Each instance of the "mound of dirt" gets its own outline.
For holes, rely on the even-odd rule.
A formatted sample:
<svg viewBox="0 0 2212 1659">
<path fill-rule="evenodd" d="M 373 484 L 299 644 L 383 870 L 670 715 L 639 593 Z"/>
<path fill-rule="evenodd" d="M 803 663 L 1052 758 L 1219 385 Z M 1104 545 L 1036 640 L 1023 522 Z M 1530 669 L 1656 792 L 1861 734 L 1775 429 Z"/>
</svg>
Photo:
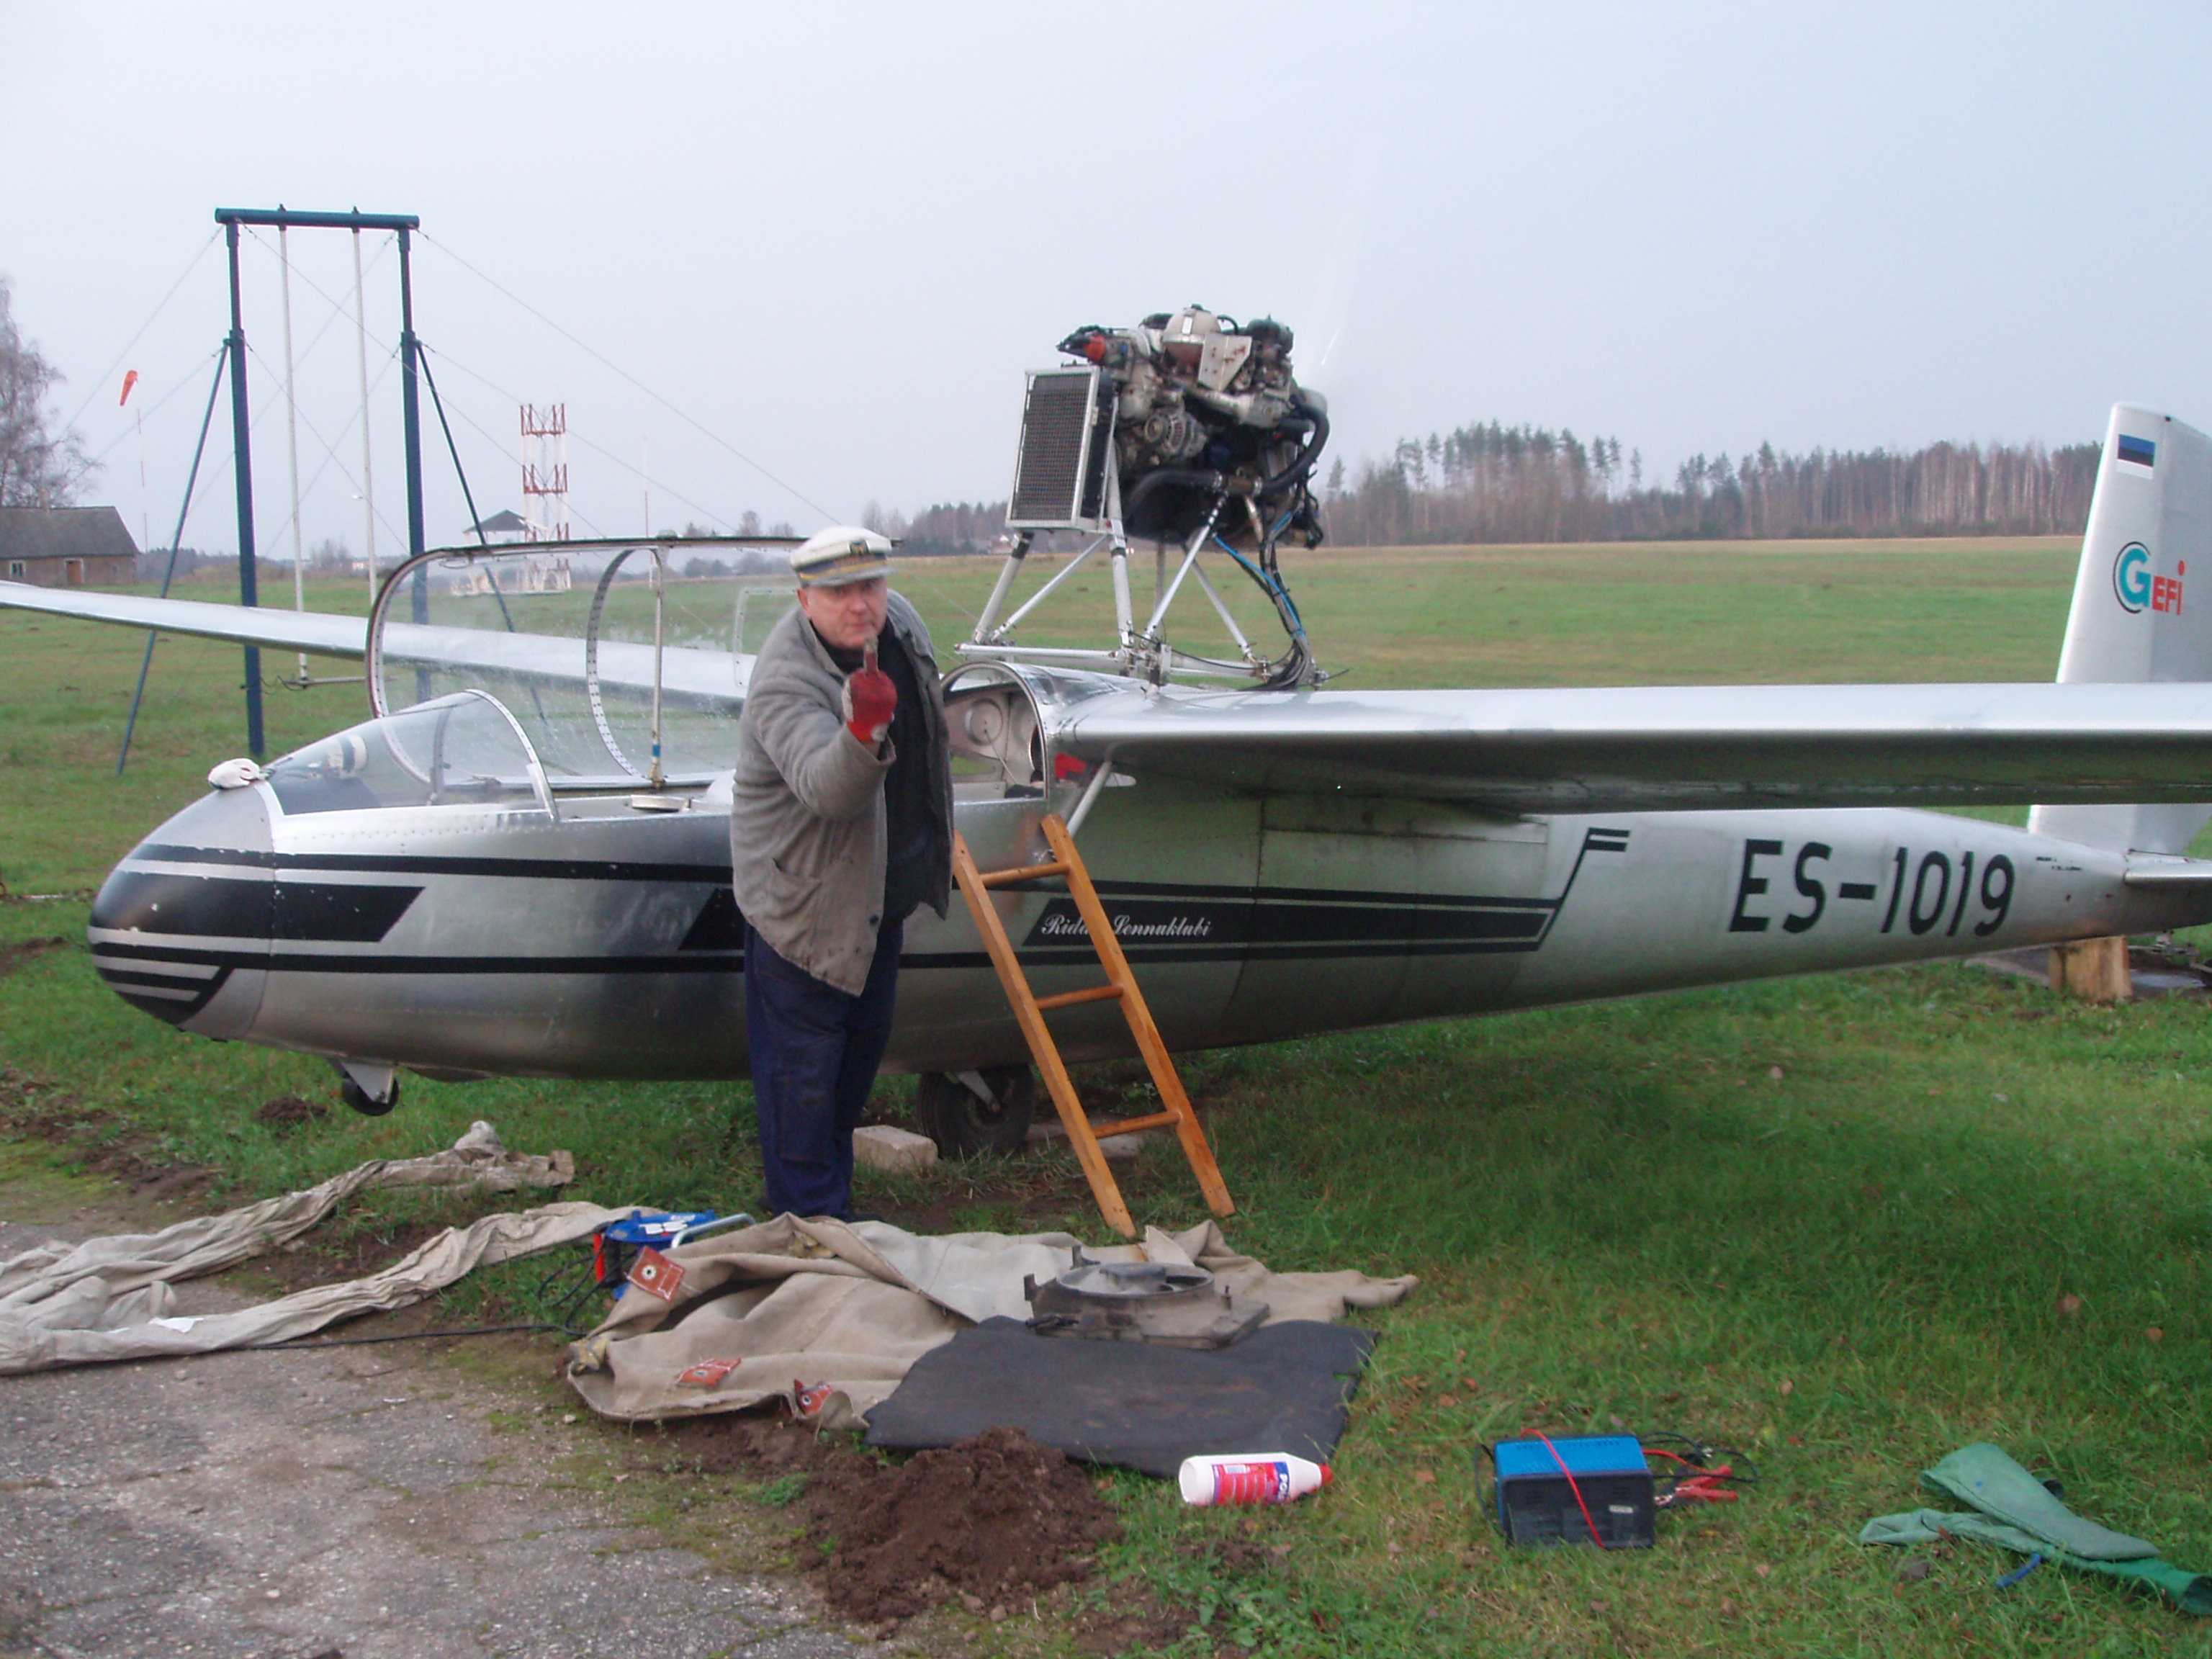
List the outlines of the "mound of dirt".
<svg viewBox="0 0 2212 1659">
<path fill-rule="evenodd" d="M 284 1095 L 268 1101 L 255 1114 L 262 1123 L 282 1128 L 292 1127 L 328 1117 L 330 1109 L 327 1104 L 294 1095 Z"/>
<path fill-rule="evenodd" d="M 1058 1451 L 1038 1445 L 1016 1429 L 995 1428 L 947 1449 L 920 1452 L 902 1465 L 889 1466 L 860 1456 L 831 1459 L 814 1474 L 805 1495 L 809 1518 L 805 1540 L 821 1559 L 812 1571 L 831 1606 L 855 1620 L 876 1625 L 910 1617 L 956 1597 L 970 1607 L 1002 1605 L 1088 1577 L 1099 1546 L 1120 1537 L 1120 1522 L 1093 1489 L 1090 1474 Z"/>
</svg>

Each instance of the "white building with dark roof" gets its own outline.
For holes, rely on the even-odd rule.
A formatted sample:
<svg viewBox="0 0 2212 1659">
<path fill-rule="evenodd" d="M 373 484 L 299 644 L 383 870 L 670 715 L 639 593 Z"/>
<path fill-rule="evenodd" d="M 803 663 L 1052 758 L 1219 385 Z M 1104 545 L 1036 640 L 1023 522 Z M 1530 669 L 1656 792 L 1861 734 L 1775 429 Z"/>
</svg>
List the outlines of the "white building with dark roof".
<svg viewBox="0 0 2212 1659">
<path fill-rule="evenodd" d="M 523 543 L 528 539 L 528 526 L 522 516 L 510 509 L 503 509 L 480 522 L 484 538 L 493 544 Z M 465 539 L 473 539 L 474 532 L 465 532 Z"/>
</svg>

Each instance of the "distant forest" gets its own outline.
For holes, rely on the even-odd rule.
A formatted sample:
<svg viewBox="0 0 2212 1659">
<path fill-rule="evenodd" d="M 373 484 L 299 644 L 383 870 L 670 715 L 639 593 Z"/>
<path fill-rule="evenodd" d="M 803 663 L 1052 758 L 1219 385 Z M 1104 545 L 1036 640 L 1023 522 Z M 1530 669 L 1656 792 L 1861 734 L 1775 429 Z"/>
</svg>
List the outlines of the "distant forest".
<svg viewBox="0 0 2212 1659">
<path fill-rule="evenodd" d="M 2080 533 L 2085 526 L 2100 451 L 2097 442 L 2058 447 L 1938 443 L 1914 451 L 1824 451 L 1793 455 L 1766 445 L 1739 459 L 1698 455 L 1679 465 L 1669 482 L 1646 482 L 1640 453 L 1625 453 L 1618 440 L 1494 422 L 1399 442 L 1389 459 L 1330 467 L 1323 493 L 1330 542 L 1351 546 L 1606 541 Z M 903 551 L 921 555 L 983 552 L 1004 530 L 1006 502 L 936 505 L 910 518 L 871 506 L 866 523 L 902 538 Z"/>
<path fill-rule="evenodd" d="M 947 503 L 930 507 L 910 518 L 896 512 L 885 513 L 874 502 L 869 503 L 863 518 L 864 525 L 900 539 L 902 552 L 921 555 L 952 555 L 983 552 L 1003 533 L 1009 503 L 1003 500 L 995 502 Z"/>
<path fill-rule="evenodd" d="M 1331 540 L 1344 545 L 2077 533 L 2085 526 L 2101 447 L 2094 442 L 2059 447 L 1939 443 L 1915 451 L 1778 453 L 1768 444 L 1737 460 L 1698 455 L 1680 465 L 1671 483 L 1645 483 L 1639 452 L 1624 458 L 1618 441 L 1494 422 L 1400 442 L 1388 460 L 1364 462 L 1352 480 L 1340 458 L 1331 469 L 1324 494 Z"/>
</svg>

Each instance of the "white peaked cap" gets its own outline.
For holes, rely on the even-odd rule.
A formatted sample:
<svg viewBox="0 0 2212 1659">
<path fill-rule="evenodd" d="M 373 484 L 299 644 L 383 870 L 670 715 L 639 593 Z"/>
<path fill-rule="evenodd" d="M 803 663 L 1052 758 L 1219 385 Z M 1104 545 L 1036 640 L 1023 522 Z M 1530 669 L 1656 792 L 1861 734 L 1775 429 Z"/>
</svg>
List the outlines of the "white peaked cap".
<svg viewBox="0 0 2212 1659">
<path fill-rule="evenodd" d="M 791 567 L 801 586 L 843 586 L 889 575 L 893 544 L 877 532 L 857 526 L 842 526 L 827 528 L 811 537 L 791 555 Z"/>
</svg>

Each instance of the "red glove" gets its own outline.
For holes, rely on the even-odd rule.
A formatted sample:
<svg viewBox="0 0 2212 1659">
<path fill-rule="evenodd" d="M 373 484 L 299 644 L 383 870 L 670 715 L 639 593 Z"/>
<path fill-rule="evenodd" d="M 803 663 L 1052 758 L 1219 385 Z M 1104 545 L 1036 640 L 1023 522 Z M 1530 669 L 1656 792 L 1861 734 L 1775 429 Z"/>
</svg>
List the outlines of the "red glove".
<svg viewBox="0 0 2212 1659">
<path fill-rule="evenodd" d="M 857 740 L 872 749 L 878 747 L 887 732 L 896 708 L 897 695 L 894 680 L 877 665 L 876 651 L 872 644 L 866 650 L 864 665 L 848 678 L 843 686 L 843 704 L 847 726 Z"/>
</svg>

